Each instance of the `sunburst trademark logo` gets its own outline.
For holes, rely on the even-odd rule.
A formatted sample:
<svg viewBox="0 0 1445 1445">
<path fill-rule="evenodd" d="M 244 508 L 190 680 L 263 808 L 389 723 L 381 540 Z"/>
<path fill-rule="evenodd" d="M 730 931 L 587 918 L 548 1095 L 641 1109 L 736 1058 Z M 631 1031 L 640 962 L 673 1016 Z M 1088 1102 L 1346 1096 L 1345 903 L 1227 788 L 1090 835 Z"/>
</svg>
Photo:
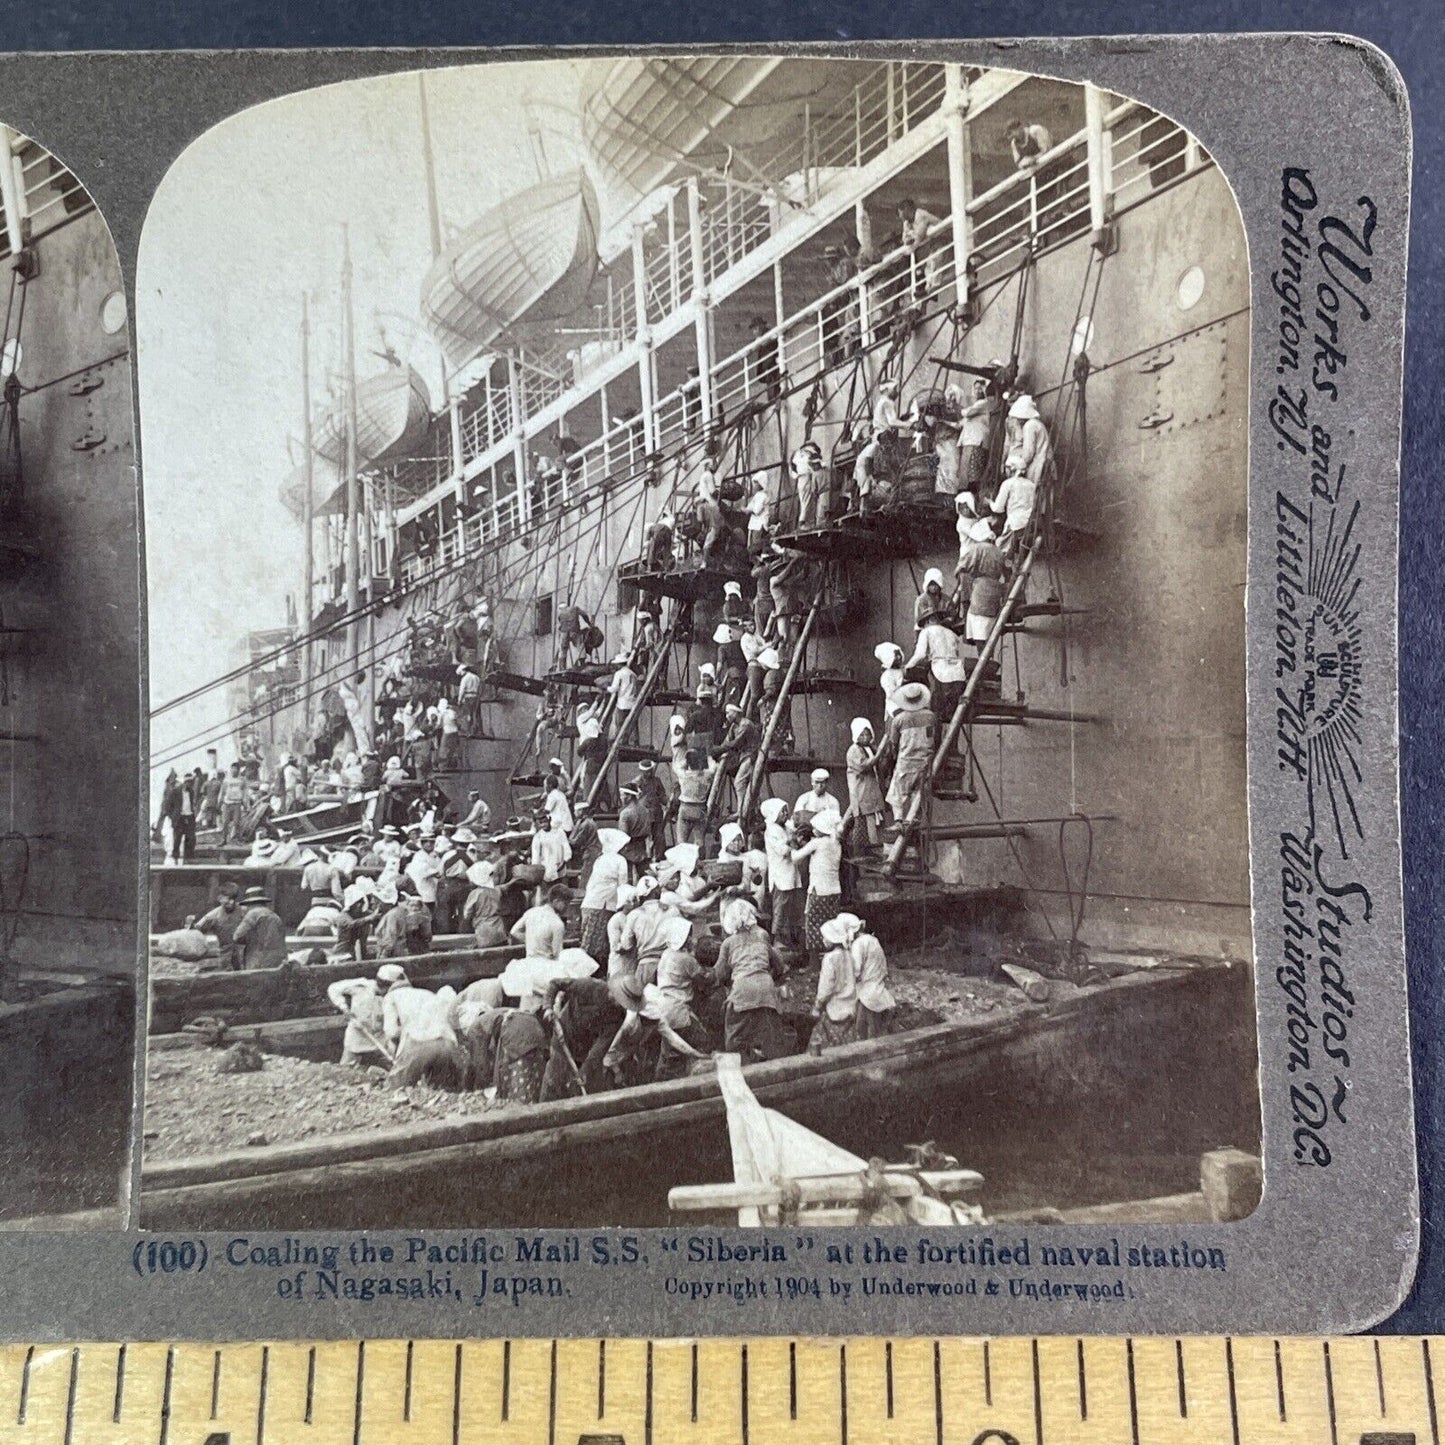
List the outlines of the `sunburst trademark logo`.
<svg viewBox="0 0 1445 1445">
<path fill-rule="evenodd" d="M 1276 502 L 1276 604 L 1275 661 L 1278 758 L 1281 769 L 1294 774 L 1307 787 L 1312 827 L 1334 833 L 1342 857 L 1349 857 L 1351 844 L 1364 836 L 1354 795 L 1363 777 L 1358 755 L 1363 744 L 1361 640 L 1358 567 L 1361 548 L 1353 536 L 1360 509 L 1358 501 L 1345 513 L 1334 505 L 1299 507 L 1281 491 Z"/>
</svg>

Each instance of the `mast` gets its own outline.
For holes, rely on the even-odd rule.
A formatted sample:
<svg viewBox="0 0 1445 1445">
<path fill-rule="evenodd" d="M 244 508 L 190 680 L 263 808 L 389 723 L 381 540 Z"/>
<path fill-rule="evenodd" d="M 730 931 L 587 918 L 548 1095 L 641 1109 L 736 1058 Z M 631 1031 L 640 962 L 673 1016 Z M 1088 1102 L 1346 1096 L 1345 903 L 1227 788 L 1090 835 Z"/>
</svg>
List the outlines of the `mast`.
<svg viewBox="0 0 1445 1445">
<path fill-rule="evenodd" d="M 418 72 L 419 106 L 431 255 L 433 262 L 440 256 L 442 248 L 441 221 L 424 72 Z M 458 509 L 460 514 L 464 493 L 464 459 L 459 400 L 451 396 L 449 374 L 446 358 L 438 345 L 443 400 L 448 410 L 452 468 L 455 484 Z M 462 539 L 465 534 L 464 527 L 459 529 Z"/>
<path fill-rule="evenodd" d="M 307 294 L 302 291 L 301 356 L 305 484 L 303 522 L 304 544 L 304 574 L 301 616 L 300 620 L 303 634 L 303 682 L 301 697 L 309 700 L 313 673 L 314 524 L 314 455 L 312 431 L 309 346 L 310 340 L 309 303 Z M 309 717 L 311 710 L 308 702 L 304 707 L 304 713 Z"/>
<path fill-rule="evenodd" d="M 356 616 L 359 605 L 359 571 L 357 447 L 355 402 L 356 388 L 354 329 L 352 297 L 352 265 L 349 244 L 349 228 L 343 224 L 344 252 L 342 276 L 343 330 L 343 361 L 345 373 L 344 432 L 344 461 L 346 488 L 346 529 L 345 552 L 347 612 L 351 619 L 350 634 L 353 671 L 360 669 L 361 626 Z"/>
</svg>

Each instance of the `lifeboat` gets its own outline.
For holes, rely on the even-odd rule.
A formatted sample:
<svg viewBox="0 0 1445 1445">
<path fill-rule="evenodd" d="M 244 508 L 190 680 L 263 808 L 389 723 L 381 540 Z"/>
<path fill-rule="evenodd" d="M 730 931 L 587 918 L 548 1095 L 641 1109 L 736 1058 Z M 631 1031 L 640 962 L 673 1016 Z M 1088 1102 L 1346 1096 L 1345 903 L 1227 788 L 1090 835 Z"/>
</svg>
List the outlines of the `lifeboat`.
<svg viewBox="0 0 1445 1445">
<path fill-rule="evenodd" d="M 356 388 L 357 433 L 356 437 L 358 466 L 363 466 L 398 459 L 415 452 L 424 440 L 431 420 L 431 399 L 425 383 L 412 367 L 397 365 L 359 383 Z M 344 398 L 322 414 L 316 430 L 315 447 L 319 456 L 335 464 L 344 464 L 346 419 Z"/>
<path fill-rule="evenodd" d="M 585 302 L 597 272 L 598 200 L 591 182 L 583 170 L 575 169 L 509 197 L 474 221 L 438 256 L 422 283 L 421 308 L 426 324 L 452 366 L 460 367 L 517 323 L 555 321 L 572 316 Z"/>
<path fill-rule="evenodd" d="M 609 64 L 585 104 L 582 121 L 584 141 L 595 164 L 611 185 L 630 189 L 635 198 L 649 195 L 677 175 L 680 161 L 711 164 L 714 157 L 700 154 L 723 147 L 715 159 L 725 159 L 727 147 L 759 145 L 789 127 L 800 113 L 802 101 L 797 95 L 765 94 L 765 84 L 779 67 L 780 61 L 736 56 L 628 59 Z"/>
</svg>

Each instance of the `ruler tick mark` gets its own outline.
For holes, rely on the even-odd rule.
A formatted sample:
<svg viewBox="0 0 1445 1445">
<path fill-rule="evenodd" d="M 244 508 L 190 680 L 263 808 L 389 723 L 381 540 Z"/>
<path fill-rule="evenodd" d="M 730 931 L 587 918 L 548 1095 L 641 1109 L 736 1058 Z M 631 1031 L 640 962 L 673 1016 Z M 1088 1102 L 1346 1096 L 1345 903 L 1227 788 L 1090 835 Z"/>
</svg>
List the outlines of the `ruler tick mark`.
<svg viewBox="0 0 1445 1445">
<path fill-rule="evenodd" d="M 1133 1341 L 1130 1337 L 1126 1342 L 1126 1359 L 1131 1437 L 1132 1445 L 1139 1445 L 1140 1439 L 1137 1388 Z"/>
<path fill-rule="evenodd" d="M 796 1420 L 797 1416 L 796 1350 L 796 1343 L 789 1341 L 789 1402 L 790 1420 Z"/>
<path fill-rule="evenodd" d="M 503 1341 L 502 1366 L 501 1419 L 505 1422 L 509 1420 L 510 1365 L 510 1340 Z"/>
<path fill-rule="evenodd" d="M 116 1386 L 114 1395 L 112 1419 L 113 1423 L 120 1423 L 122 1410 L 127 1347 L 123 1343 L 119 1348 L 117 1358 Z"/>
<path fill-rule="evenodd" d="M 892 1343 L 888 1340 L 885 1344 L 885 1377 L 886 1399 L 886 1414 L 889 1419 L 894 1418 L 894 1389 Z"/>
<path fill-rule="evenodd" d="M 1231 1428 L 1233 1445 L 1240 1445 L 1240 1432 L 1232 1340 L 1226 1336 L 1225 1345 L 1226 1368 L 1230 1409 Z"/>
<path fill-rule="evenodd" d="M 463 1344 L 459 1342 L 455 1346 L 453 1390 L 452 1429 L 452 1445 L 459 1445 L 461 1428 L 462 1371 L 463 1361 Z M 408 1341 L 409 1352 L 412 1343 Z"/>
<path fill-rule="evenodd" d="M 941 1356 L 941 1343 L 935 1339 L 933 1346 L 935 1438 L 936 1445 L 943 1445 L 943 1402 Z"/>
<path fill-rule="evenodd" d="M 164 1373 L 159 1436 L 159 1445 L 167 1445 L 168 1440 L 174 1365 L 174 1347 L 167 1348 Z"/>
<path fill-rule="evenodd" d="M 1088 1409 L 1087 1388 L 1083 1342 L 1080 1338 L 1076 1343 L 1079 1404 L 1081 1420 L 1086 1421 L 1088 1417 Z"/>
<path fill-rule="evenodd" d="M 1035 1445 L 1043 1445 L 1042 1397 L 1038 1340 L 1035 1336 L 1031 1342 L 1034 1409 Z"/>
<path fill-rule="evenodd" d="M 1422 1356 L 1432 1445 L 1440 1445 L 1440 1436 L 1429 1341 L 1426 1339 L 1422 1341 Z"/>
<path fill-rule="evenodd" d="M 841 1445 L 848 1445 L 847 1382 L 846 1345 L 840 1343 L 839 1351 L 840 1426 L 840 1439 Z"/>
<path fill-rule="evenodd" d="M 551 1343 L 549 1366 L 548 1437 L 549 1445 L 556 1445 L 557 1385 L 557 1342 L 554 1338 Z"/>
<path fill-rule="evenodd" d="M 1273 1353 L 1276 1382 L 1278 1415 L 1281 1422 L 1287 1422 L 1287 1414 L 1280 1342 L 1276 1338 L 1273 1342 Z"/>
<path fill-rule="evenodd" d="M 17 1425 L 26 1425 L 31 1370 L 34 1352 L 34 1345 L 27 1349 L 22 1367 L 20 1392 L 18 1404 L 17 1419 Z M 1427 1373 L 1428 1371 L 1428 1355 L 1427 1357 Z"/>
<path fill-rule="evenodd" d="M 263 1345 L 262 1349 L 258 1396 L 256 1445 L 264 1445 L 264 1436 L 269 1367 L 269 1348 Z"/>
<path fill-rule="evenodd" d="M 990 1346 L 987 1340 L 983 1344 L 983 1377 L 985 1404 L 991 1408 L 992 1402 Z"/>
<path fill-rule="evenodd" d="M 654 1377 L 653 1346 L 649 1340 L 646 1346 L 645 1377 L 644 1445 L 652 1445 L 653 1433 L 653 1399 Z M 696 1414 L 694 1402 L 693 1416 L 695 1420 Z"/>
<path fill-rule="evenodd" d="M 606 1339 L 598 1339 L 598 1380 L 597 1403 L 597 1417 L 600 1421 L 605 1417 L 606 1377 Z"/>
<path fill-rule="evenodd" d="M 362 1413 L 365 1367 L 365 1340 L 358 1342 L 353 1428 L 353 1445 L 360 1445 L 362 1429 Z"/>
<path fill-rule="evenodd" d="M 1178 1408 L 1181 1419 L 1186 1419 L 1188 1415 L 1188 1404 L 1185 1380 L 1185 1371 L 1182 1347 L 1182 1340 L 1175 1338 L 1176 1371 L 1178 1392 Z"/>
<path fill-rule="evenodd" d="M 691 1422 L 696 1423 L 698 1419 L 698 1345 L 694 1342 L 691 1347 L 691 1383 L 690 1387 L 691 1405 Z"/>
<path fill-rule="evenodd" d="M 1382 1360 L 1379 1338 L 1373 1340 L 1373 1348 L 1379 1409 L 1382 1418 L 1386 1416 L 1387 1412 Z"/>
<path fill-rule="evenodd" d="M 414 1352 L 414 1341 L 408 1340 L 406 1345 L 402 1417 L 404 1422 L 410 1423 L 411 1412 Z"/>
<path fill-rule="evenodd" d="M 219 1392 L 222 1366 L 222 1354 L 219 1349 L 214 1352 L 211 1388 L 210 1411 L 210 1419 L 215 1420 L 218 1415 Z"/>
<path fill-rule="evenodd" d="M 315 1347 L 311 1346 L 308 1351 L 308 1364 L 304 1421 L 308 1425 L 313 1422 L 315 1375 L 316 1356 Z"/>
<path fill-rule="evenodd" d="M 1326 1396 L 1332 1445 L 1339 1445 L 1338 1424 L 1331 1355 L 1328 1340 L 1323 1345 L 1323 1358 Z"/>
<path fill-rule="evenodd" d="M 76 1395 L 79 1369 L 79 1348 L 73 1348 L 71 1352 L 67 1396 L 64 1436 L 64 1445 L 72 1445 L 73 1438 Z"/>
<path fill-rule="evenodd" d="M 741 1415 L 741 1431 L 742 1445 L 749 1445 L 749 1408 L 748 1395 L 749 1391 L 748 1368 L 748 1349 L 745 1343 L 741 1348 L 740 1367 Z"/>
</svg>

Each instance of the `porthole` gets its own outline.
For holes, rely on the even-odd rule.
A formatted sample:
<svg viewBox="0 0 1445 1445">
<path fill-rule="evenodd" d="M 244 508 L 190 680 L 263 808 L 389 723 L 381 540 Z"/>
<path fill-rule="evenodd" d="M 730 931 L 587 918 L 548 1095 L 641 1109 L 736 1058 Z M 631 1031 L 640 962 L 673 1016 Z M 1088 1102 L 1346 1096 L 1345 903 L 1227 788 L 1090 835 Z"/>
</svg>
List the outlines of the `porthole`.
<svg viewBox="0 0 1445 1445">
<path fill-rule="evenodd" d="M 122 331 L 126 323 L 127 309 L 124 293 L 117 290 L 108 294 L 101 306 L 101 323 L 104 331 L 112 336 Z"/>
<path fill-rule="evenodd" d="M 1205 274 L 1199 265 L 1190 266 L 1181 276 L 1177 286 L 1177 300 L 1180 308 L 1187 311 L 1195 306 L 1202 297 L 1205 287 Z"/>
</svg>

